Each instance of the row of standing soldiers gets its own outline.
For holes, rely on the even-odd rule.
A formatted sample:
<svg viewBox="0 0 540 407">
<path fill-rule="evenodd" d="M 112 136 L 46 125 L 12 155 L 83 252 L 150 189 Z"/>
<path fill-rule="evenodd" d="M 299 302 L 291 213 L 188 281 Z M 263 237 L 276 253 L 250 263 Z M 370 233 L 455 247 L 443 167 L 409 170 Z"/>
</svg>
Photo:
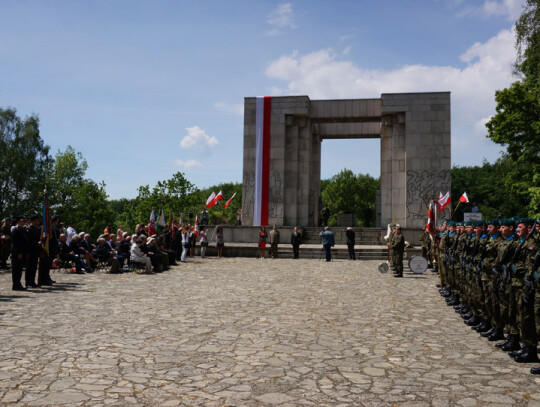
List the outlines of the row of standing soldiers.
<svg viewBox="0 0 540 407">
<path fill-rule="evenodd" d="M 460 313 L 466 323 L 490 341 L 503 341 L 494 345 L 506 352 L 517 362 L 522 363 L 538 362 L 537 347 L 540 336 L 540 276 L 539 272 L 540 256 L 540 218 L 536 221 L 529 218 L 513 218 L 482 221 L 455 222 L 445 221 L 434 235 L 422 237 L 431 242 L 431 262 L 439 272 L 441 279 L 441 295 L 446 298 L 447 303 Z M 540 375 L 540 368 L 532 367 L 531 373 Z"/>
</svg>

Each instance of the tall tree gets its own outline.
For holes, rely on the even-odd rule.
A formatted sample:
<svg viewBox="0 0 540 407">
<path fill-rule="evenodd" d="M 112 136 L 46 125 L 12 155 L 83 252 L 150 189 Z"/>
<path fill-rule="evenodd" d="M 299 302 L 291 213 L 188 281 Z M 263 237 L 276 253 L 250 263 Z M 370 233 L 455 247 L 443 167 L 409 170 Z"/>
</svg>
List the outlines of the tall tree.
<svg viewBox="0 0 540 407">
<path fill-rule="evenodd" d="M 14 108 L 0 109 L 0 212 L 1 216 L 33 212 L 39 209 L 44 185 L 45 171 L 47 163 L 50 158 L 49 153 L 49 147 L 45 145 L 39 134 L 39 118 L 35 115 L 21 119 Z"/>
<path fill-rule="evenodd" d="M 74 150 L 70 145 L 64 152 L 58 151 L 54 160 L 50 162 L 47 172 L 47 186 L 49 193 L 49 200 L 53 211 L 66 223 L 71 221 L 76 222 L 77 230 L 88 232 L 95 238 L 101 233 L 106 225 L 114 220 L 114 214 L 108 202 L 104 183 L 98 184 L 92 180 L 85 178 L 88 165 L 81 153 Z"/>
<path fill-rule="evenodd" d="M 496 92 L 495 98 L 497 103 L 496 113 L 486 125 L 488 130 L 488 137 L 497 143 L 506 146 L 508 154 L 515 165 L 519 167 L 518 176 L 514 170 L 506 179 L 506 187 L 514 194 L 525 194 L 529 202 L 528 211 L 530 215 L 540 215 L 540 177 L 536 176 L 540 171 L 540 18 L 540 0 L 527 0 L 524 10 L 515 25 L 516 37 L 516 46 L 518 53 L 515 65 L 515 74 L 520 78 L 509 87 Z"/>
</svg>

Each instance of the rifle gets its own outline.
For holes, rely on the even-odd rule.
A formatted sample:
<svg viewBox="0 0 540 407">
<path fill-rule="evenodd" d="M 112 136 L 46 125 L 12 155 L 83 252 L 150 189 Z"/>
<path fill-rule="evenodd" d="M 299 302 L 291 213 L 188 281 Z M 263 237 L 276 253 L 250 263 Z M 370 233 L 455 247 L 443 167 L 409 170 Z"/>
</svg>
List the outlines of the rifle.
<svg viewBox="0 0 540 407">
<path fill-rule="evenodd" d="M 536 286 L 540 279 L 540 275 L 538 271 L 540 264 L 540 251 L 538 251 L 532 259 L 533 261 L 533 265 L 531 273 L 525 276 L 523 290 L 521 294 L 523 301 L 527 304 L 532 304 L 534 301 Z"/>
</svg>

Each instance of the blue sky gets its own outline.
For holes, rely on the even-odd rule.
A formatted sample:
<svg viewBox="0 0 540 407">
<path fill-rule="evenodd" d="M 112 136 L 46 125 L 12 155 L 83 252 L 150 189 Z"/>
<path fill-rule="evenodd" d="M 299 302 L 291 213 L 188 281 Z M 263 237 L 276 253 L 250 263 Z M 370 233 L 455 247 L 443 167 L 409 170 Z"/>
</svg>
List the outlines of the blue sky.
<svg viewBox="0 0 540 407">
<path fill-rule="evenodd" d="M 104 181 L 110 198 L 136 197 L 138 185 L 154 185 L 181 170 L 193 184 L 202 188 L 222 182 L 242 181 L 243 97 L 270 95 L 308 95 L 311 99 L 370 98 L 393 92 L 452 91 L 452 164 L 473 165 L 497 159 L 501 148 L 485 138 L 485 121 L 495 112 L 494 92 L 515 80 L 511 73 L 515 52 L 512 28 L 521 11 L 523 0 L 328 1 L 314 0 L 284 2 L 235 0 L 167 1 L 106 0 L 100 1 L 0 0 L 0 107 L 15 107 L 20 115 L 39 114 L 41 135 L 54 154 L 70 145 L 82 153 L 89 165 L 87 176 L 98 182 Z M 323 141 L 321 178 L 327 178 L 345 168 L 379 177 L 379 140 L 327 140 Z"/>
</svg>

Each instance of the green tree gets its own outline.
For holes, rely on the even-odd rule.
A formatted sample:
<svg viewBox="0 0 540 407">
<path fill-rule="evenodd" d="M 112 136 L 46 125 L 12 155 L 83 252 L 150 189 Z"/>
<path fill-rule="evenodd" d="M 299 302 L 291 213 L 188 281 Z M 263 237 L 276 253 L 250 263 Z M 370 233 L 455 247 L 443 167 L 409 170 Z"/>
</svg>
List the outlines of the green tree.
<svg viewBox="0 0 540 407">
<path fill-rule="evenodd" d="M 48 167 L 46 180 L 51 208 L 54 213 L 60 216 L 61 221 L 67 224 L 72 221 L 76 223 L 77 230 L 89 233 L 95 238 L 101 234 L 105 226 L 114 220 L 114 214 L 108 202 L 104 183 L 98 184 L 84 176 L 88 167 L 87 163 L 80 152 L 77 152 L 69 145 L 64 152 L 59 151 Z"/>
<path fill-rule="evenodd" d="M 149 185 L 139 187 L 138 192 L 138 196 L 124 205 L 124 212 L 117 214 L 116 223 L 124 225 L 128 230 L 134 230 L 135 226 L 140 223 L 147 224 L 153 207 L 157 219 L 161 207 L 163 207 L 167 224 L 171 215 L 178 221 L 179 212 L 183 212 L 183 216 L 190 211 L 196 210 L 201 199 L 199 190 L 189 181 L 185 177 L 183 173 L 177 172 L 169 180 L 159 181 L 151 190 Z"/>
<path fill-rule="evenodd" d="M 480 166 L 454 166 L 451 171 L 452 185 L 451 196 L 457 198 L 466 191 L 471 202 L 467 204 L 454 205 L 455 210 L 454 219 L 459 221 L 463 220 L 463 212 L 470 212 L 473 202 L 477 203 L 484 219 L 496 218 L 501 214 L 506 217 L 515 216 L 525 216 L 527 212 L 528 195 L 524 194 L 513 194 L 510 200 L 507 184 L 509 179 L 513 179 L 515 183 L 519 183 L 521 168 L 514 163 L 508 155 L 505 155 L 492 164 L 486 161 Z"/>
<path fill-rule="evenodd" d="M 18 215 L 22 213 L 29 213 L 39 211 L 42 200 L 46 167 L 49 159 L 49 147 L 45 145 L 39 134 L 39 118 L 34 115 L 21 119 L 13 108 L 0 109 L 0 213 L 2 217 L 8 215 Z"/>
<path fill-rule="evenodd" d="M 366 174 L 361 174 L 355 175 L 351 170 L 345 169 L 328 180 L 321 181 L 321 195 L 323 203 L 329 206 L 331 214 L 329 225 L 336 225 L 338 214 L 352 213 L 356 215 L 358 226 L 370 227 L 375 224 L 376 210 L 376 199 L 377 191 L 380 187 L 380 181 Z"/>
<path fill-rule="evenodd" d="M 488 137 L 495 142 L 506 147 L 508 155 L 517 168 L 511 171 L 505 179 L 505 184 L 513 196 L 517 195 L 526 197 L 528 202 L 527 207 L 530 215 L 540 215 L 540 203 L 538 199 L 538 191 L 540 191 L 540 177 L 536 176 L 540 171 L 540 17 L 540 0 L 528 0 L 522 14 L 516 23 L 516 46 L 518 54 L 515 66 L 515 74 L 521 78 L 508 88 L 496 92 L 495 98 L 497 103 L 496 113 L 486 125 L 488 130 Z"/>
</svg>

